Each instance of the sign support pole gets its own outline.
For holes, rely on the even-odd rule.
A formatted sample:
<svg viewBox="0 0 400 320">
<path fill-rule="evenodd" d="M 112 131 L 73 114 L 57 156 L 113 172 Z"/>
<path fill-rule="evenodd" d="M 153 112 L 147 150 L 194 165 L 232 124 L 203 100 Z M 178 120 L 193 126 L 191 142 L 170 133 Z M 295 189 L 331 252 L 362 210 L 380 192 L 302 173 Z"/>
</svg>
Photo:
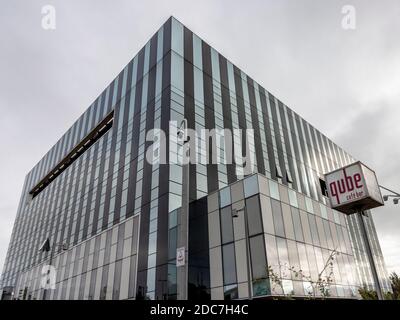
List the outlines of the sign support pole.
<svg viewBox="0 0 400 320">
<path fill-rule="evenodd" d="M 190 186 L 190 144 L 187 133 L 187 124 L 185 120 L 181 124 L 180 133 L 182 134 L 183 142 L 182 146 L 183 150 L 182 179 L 182 204 L 178 220 L 177 248 L 181 248 L 185 251 L 184 260 L 177 268 L 177 300 L 188 300 L 188 256 L 189 234 L 189 206 L 190 198 L 189 200 Z"/>
<path fill-rule="evenodd" d="M 357 210 L 356 214 L 358 218 L 361 232 L 364 242 L 372 274 L 374 281 L 375 289 L 377 293 L 378 300 L 382 300 L 384 299 L 379 281 L 379 279 L 375 263 L 373 257 L 372 251 L 367 233 L 365 223 L 363 216 L 363 211 L 361 210 Z"/>
<path fill-rule="evenodd" d="M 367 229 L 364 218 L 364 210 L 370 209 L 384 205 L 375 172 L 363 164 L 359 161 L 353 163 L 325 174 L 326 183 L 329 187 L 328 193 L 332 209 L 337 210 L 345 214 L 350 215 L 355 214 L 357 218 L 362 240 L 365 246 L 365 249 L 372 275 L 375 290 L 379 300 L 383 300 L 384 297 L 380 283 L 376 265 L 374 260 L 370 239 L 368 236 Z"/>
<path fill-rule="evenodd" d="M 181 266 L 177 266 L 177 300 L 188 300 L 188 246 L 189 218 L 189 163 L 183 165 L 183 184 L 182 201 L 182 205 L 180 213 L 178 232 L 177 247 L 184 248 L 184 260 Z"/>
<path fill-rule="evenodd" d="M 247 210 L 246 206 L 243 210 L 245 223 L 245 230 L 246 250 L 246 257 L 247 267 L 248 287 L 248 295 L 249 295 L 248 299 L 253 299 L 253 290 L 252 279 L 253 279 L 251 266 L 250 247 L 249 230 L 248 223 Z"/>
</svg>

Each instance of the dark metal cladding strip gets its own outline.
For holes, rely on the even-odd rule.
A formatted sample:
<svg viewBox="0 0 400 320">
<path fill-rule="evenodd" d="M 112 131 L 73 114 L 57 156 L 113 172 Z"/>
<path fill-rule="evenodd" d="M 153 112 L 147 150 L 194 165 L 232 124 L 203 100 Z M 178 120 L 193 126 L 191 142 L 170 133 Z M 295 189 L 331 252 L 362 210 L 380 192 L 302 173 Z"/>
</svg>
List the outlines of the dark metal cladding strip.
<svg viewBox="0 0 400 320">
<path fill-rule="evenodd" d="M 147 161 L 145 156 L 144 160 L 143 171 L 142 196 L 140 219 L 140 226 L 139 251 L 138 260 L 138 271 L 147 271 L 148 265 L 148 248 L 149 234 L 150 212 L 151 190 L 152 164 Z M 154 103 L 156 79 L 156 68 L 152 68 L 149 73 L 147 96 L 147 102 L 145 134 L 154 127 Z M 152 37 L 150 44 L 150 60 L 154 60 L 157 55 L 157 34 Z M 143 272 L 140 280 L 141 285 L 145 285 L 145 278 L 147 281 L 147 276 L 146 272 Z M 145 143 L 144 153 L 151 146 L 152 142 L 147 140 Z"/>
<path fill-rule="evenodd" d="M 138 57 L 137 73 L 136 82 L 136 89 L 134 107 L 133 128 L 132 132 L 131 147 L 131 159 L 129 171 L 128 193 L 127 210 L 127 217 L 131 217 L 134 213 L 135 199 L 136 194 L 137 162 L 139 144 L 139 140 L 140 118 L 142 97 L 143 83 L 142 74 L 143 76 L 144 62 L 144 48 L 139 52 Z"/>
<path fill-rule="evenodd" d="M 290 140 L 289 136 L 290 132 L 289 128 L 287 126 L 286 117 L 283 104 L 279 101 L 279 111 L 281 119 L 283 131 L 283 136 L 285 144 L 285 150 L 288 160 L 288 164 L 292 181 L 292 185 L 294 189 L 297 189 L 297 183 L 294 166 L 293 162 L 296 162 L 295 158 L 291 151 L 290 144 Z M 281 170 L 285 169 L 286 172 L 286 168 L 281 168 L 283 169 Z"/>
<path fill-rule="evenodd" d="M 80 195 L 78 192 L 80 183 L 80 179 L 85 176 L 84 168 L 83 164 L 84 156 L 81 156 L 78 161 L 77 164 L 78 168 L 77 171 L 77 175 L 75 181 L 75 187 L 73 192 L 73 196 L 72 205 L 68 210 L 70 209 L 70 216 L 68 220 L 67 232 L 65 236 L 66 243 L 70 244 L 69 239 L 71 235 L 75 212 L 78 205 L 78 200 Z"/>
<path fill-rule="evenodd" d="M 81 224 L 83 213 L 83 206 L 85 199 L 85 195 L 92 191 L 87 186 L 90 179 L 89 171 L 89 167 L 93 168 L 97 167 L 93 163 L 92 159 L 90 159 L 90 154 L 92 150 L 97 148 L 93 147 L 86 151 L 88 154 L 85 163 L 81 192 L 77 206 L 78 210 L 77 211 L 77 216 L 75 230 L 74 234 L 69 233 L 68 238 L 68 242 L 74 245 L 77 244 L 80 231 Z M 88 114 L 86 121 L 84 132 L 87 133 L 92 126 L 92 123 L 90 123 L 90 118 Z M 96 153 L 93 153 L 93 158 L 95 158 Z M 95 106 L 97 102 L 96 99 Z"/>
<path fill-rule="evenodd" d="M 164 286 L 168 277 L 167 260 L 168 262 L 168 218 L 169 196 L 169 156 L 167 152 L 169 149 L 169 126 L 170 114 L 171 92 L 171 20 L 170 18 L 164 25 L 163 30 L 163 49 L 162 84 L 161 107 L 161 129 L 166 135 L 166 141 L 161 147 L 166 149 L 160 151 L 166 153 L 166 164 L 160 164 L 159 169 L 159 189 L 158 212 L 158 220 L 157 225 L 158 231 L 157 238 L 156 275 L 156 287 L 155 292 L 156 296 L 163 296 L 165 292 Z"/>
<path fill-rule="evenodd" d="M 260 97 L 261 105 L 263 113 L 263 118 L 265 135 L 266 137 L 267 149 L 270 171 L 272 179 L 277 180 L 275 168 L 276 166 L 273 148 L 272 136 L 272 132 L 270 124 L 270 119 L 268 115 L 267 98 L 264 89 L 260 91 Z"/>
<path fill-rule="evenodd" d="M 94 185 L 95 179 L 95 174 L 99 157 L 102 153 L 99 146 L 102 140 L 98 140 L 94 147 L 94 155 L 89 183 L 89 188 L 90 192 L 88 192 L 87 204 L 86 209 L 84 213 L 82 213 L 83 224 L 82 233 L 82 240 L 86 239 L 88 228 L 90 213 L 91 208 L 92 204 L 92 200 L 96 193 L 94 190 L 95 187 L 99 187 Z M 79 240 L 79 232 L 75 233 L 74 244 Z M 103 92 L 101 101 L 104 101 L 105 97 L 105 92 Z M 96 107 L 98 108 L 97 112 L 100 112 L 100 104 Z M 94 115 L 92 124 L 96 121 L 96 117 Z M 96 222 L 97 224 L 97 220 L 93 220 Z M 104 135 L 103 138 L 104 140 Z"/>
<path fill-rule="evenodd" d="M 98 225 L 101 196 L 103 189 L 102 183 L 108 178 L 105 176 L 105 172 L 106 168 L 105 167 L 106 163 L 105 158 L 107 154 L 107 142 L 111 133 L 112 132 L 108 132 L 103 138 L 103 146 L 101 159 L 100 164 L 98 182 L 96 195 L 95 199 L 96 203 L 95 202 L 94 216 L 91 234 L 93 236 L 96 234 Z M 108 109 L 107 106 L 112 104 L 113 91 L 115 79 L 111 85 L 110 83 L 110 90 L 109 94 L 108 101 L 103 100 L 103 104 L 102 111 Z M 85 229 L 84 232 L 85 235 Z"/>
<path fill-rule="evenodd" d="M 306 142 L 308 146 L 307 148 L 309 152 L 310 160 L 310 165 L 312 177 L 310 179 L 310 183 L 314 185 L 315 189 L 316 190 L 320 190 L 319 185 L 317 185 L 317 176 L 316 171 L 318 168 L 318 164 L 314 158 L 313 154 L 313 150 L 312 143 L 311 141 L 307 124 L 304 119 L 300 118 L 304 129 Z M 321 201 L 322 201 L 322 197 L 321 192 L 317 192 L 316 195 L 313 191 L 314 199 Z"/>
<path fill-rule="evenodd" d="M 305 176 L 304 178 L 303 173 L 301 166 L 300 153 L 301 152 L 300 147 L 297 141 L 297 137 L 295 133 L 294 121 L 293 116 L 290 112 L 288 115 L 289 125 L 289 133 L 291 134 L 292 138 L 294 153 L 294 158 L 296 159 L 296 163 L 300 180 L 297 185 L 299 191 L 304 193 L 305 195 L 306 193 Z"/>
<path fill-rule="evenodd" d="M 279 164 L 283 175 L 285 168 L 285 164 L 282 145 L 281 136 L 279 128 L 279 125 L 276 108 L 280 106 L 276 106 L 274 97 L 270 94 L 270 101 L 272 117 L 274 122 L 274 130 L 277 149 Z M 285 176 L 283 176 L 282 179 L 282 183 L 286 185 L 288 184 Z"/>
<path fill-rule="evenodd" d="M 253 80 L 247 75 L 247 80 L 249 95 L 251 113 L 251 117 L 254 131 L 254 136 L 255 142 L 256 148 L 256 152 L 257 168 L 259 173 L 265 174 L 264 158 L 263 155 L 261 138 L 260 125 L 259 121 L 258 116 L 255 97 L 255 90 Z"/>
<path fill-rule="evenodd" d="M 317 163 L 318 167 L 314 168 L 315 172 L 315 181 L 317 193 L 319 201 L 323 202 L 323 197 L 321 188 L 319 182 L 320 177 L 318 174 L 319 171 L 321 174 L 323 169 L 321 155 L 318 148 L 318 144 L 314 134 L 313 133 L 313 129 L 314 129 L 310 124 L 309 129 L 309 131 L 313 145 L 314 152 L 316 155 Z"/>
<path fill-rule="evenodd" d="M 69 238 L 70 240 L 73 225 L 74 221 L 74 217 L 76 209 L 79 204 L 78 201 L 80 198 L 80 194 L 78 194 L 79 189 L 80 181 L 82 177 L 82 171 L 83 173 L 83 177 L 86 177 L 85 170 L 84 166 L 83 168 L 83 163 L 84 157 L 82 153 L 79 157 L 78 162 L 79 160 L 78 167 L 78 171 L 75 183 L 75 188 L 73 193 L 73 197 L 71 211 L 71 215 L 69 218 L 66 237 L 65 238 L 67 243 L 69 243 Z M 84 117 L 80 117 L 80 119 L 77 134 L 78 139 L 81 139 L 80 138 L 80 134 L 87 126 L 87 124 L 88 120 L 86 121 L 86 125 L 83 121 Z M 80 144 L 79 140 L 78 140 L 77 144 Z M 85 162 L 86 166 L 87 166 L 87 161 Z M 87 119 L 89 118 L 87 116 L 86 119 Z M 77 215 L 79 214 L 78 212 Z"/>
<path fill-rule="evenodd" d="M 306 185 L 311 186 L 311 183 L 308 170 L 307 171 L 307 167 L 310 167 L 308 162 L 307 159 L 307 152 L 304 138 L 302 133 L 300 121 L 301 121 L 299 116 L 296 114 L 295 113 L 295 118 L 297 129 L 299 136 L 300 146 L 300 150 L 301 150 L 304 163 L 304 166 L 306 173 L 305 177 L 307 182 L 306 181 Z M 311 187 L 310 190 L 311 195 L 313 195 L 313 191 Z"/>
<path fill-rule="evenodd" d="M 113 224 L 120 222 L 121 200 L 124 174 L 125 168 L 124 168 L 126 152 L 127 140 L 129 107 L 130 103 L 130 91 L 132 79 L 133 62 L 131 61 L 128 66 L 127 73 L 127 78 L 126 82 L 125 91 L 120 95 L 125 96 L 124 103 L 125 104 L 120 106 L 124 110 L 122 122 L 121 140 L 120 147 L 120 153 L 118 166 L 117 179 L 116 191 L 115 204 L 115 208 Z"/>
<path fill-rule="evenodd" d="M 215 129 L 215 122 L 214 99 L 212 76 L 211 47 L 202 40 L 202 51 L 203 73 L 203 78 L 205 113 L 205 128 L 209 130 Z M 212 164 L 212 155 L 217 153 L 216 144 L 209 141 L 207 144 L 207 152 L 208 156 L 207 169 L 207 175 L 208 191 L 211 192 L 215 191 L 219 188 L 218 181 L 218 168 L 217 164 Z"/>
<path fill-rule="evenodd" d="M 230 97 L 228 77 L 227 61 L 226 58 L 219 54 L 220 81 L 221 85 L 221 94 L 222 106 L 224 121 L 224 128 L 230 130 L 231 133 L 233 128 L 232 122 L 231 113 Z M 236 172 L 236 166 L 234 162 L 234 154 L 232 150 L 232 163 L 226 165 L 227 171 L 228 184 L 234 183 L 237 179 Z M 225 145 L 229 145 L 229 141 L 227 137 L 225 137 Z M 233 133 L 232 135 L 232 143 L 231 150 L 233 146 Z"/>
<path fill-rule="evenodd" d="M 113 179 L 114 175 L 114 164 L 116 153 L 116 147 L 117 143 L 116 143 L 118 135 L 118 127 L 116 124 L 112 129 L 112 136 L 109 163 L 106 188 L 104 208 L 102 226 L 103 231 L 107 229 L 108 227 L 110 212 L 113 208 L 110 209 L 110 204 L 112 184 Z M 122 89 L 123 75 L 123 71 L 121 71 L 118 77 L 118 83 L 116 100 L 116 104 L 114 108 L 114 123 L 118 124 L 119 120 L 121 104 L 120 102 Z"/>
<path fill-rule="evenodd" d="M 66 195 L 66 199 L 68 199 L 69 200 L 71 198 L 73 182 L 76 177 L 77 171 L 78 170 L 71 170 L 72 169 L 74 169 L 74 167 L 70 167 L 70 169 L 72 172 L 71 173 L 71 178 L 67 187 Z M 63 242 L 64 240 L 64 234 L 66 229 L 66 225 L 68 216 L 68 209 L 67 206 L 63 213 L 62 225 L 61 230 L 61 235 L 59 239 Z"/>
<path fill-rule="evenodd" d="M 184 116 L 187 121 L 187 126 L 191 129 L 195 129 L 195 117 L 194 94 L 194 81 L 193 58 L 193 35 L 191 31 L 184 27 L 184 96 Z M 189 201 L 195 200 L 197 196 L 196 181 L 196 164 L 191 163 L 189 164 L 190 170 L 190 176 L 191 178 L 189 184 Z"/>
</svg>

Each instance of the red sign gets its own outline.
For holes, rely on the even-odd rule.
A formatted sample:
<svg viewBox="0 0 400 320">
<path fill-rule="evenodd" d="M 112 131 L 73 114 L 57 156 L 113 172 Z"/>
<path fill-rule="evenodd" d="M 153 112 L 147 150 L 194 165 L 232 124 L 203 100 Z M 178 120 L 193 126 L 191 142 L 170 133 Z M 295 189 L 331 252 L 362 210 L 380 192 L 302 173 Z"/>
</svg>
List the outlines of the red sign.
<svg viewBox="0 0 400 320">
<path fill-rule="evenodd" d="M 374 172 L 360 162 L 357 162 L 329 173 L 325 174 L 325 179 L 332 208 L 345 213 L 350 214 L 356 211 L 369 209 L 383 205 L 383 203 L 378 183 Z"/>
</svg>

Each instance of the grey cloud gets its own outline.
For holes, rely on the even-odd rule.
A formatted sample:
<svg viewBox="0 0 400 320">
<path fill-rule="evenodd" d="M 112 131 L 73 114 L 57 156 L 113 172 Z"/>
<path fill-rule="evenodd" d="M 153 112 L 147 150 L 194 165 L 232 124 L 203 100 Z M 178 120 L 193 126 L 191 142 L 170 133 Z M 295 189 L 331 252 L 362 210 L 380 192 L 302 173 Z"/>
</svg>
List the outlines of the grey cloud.
<svg viewBox="0 0 400 320">
<path fill-rule="evenodd" d="M 3 0 L 0 15 L 0 36 L 2 43 L 0 54 L 0 148 L 7 151 L 0 160 L 0 233 L 0 269 L 3 264 L 23 182 L 24 176 L 126 64 L 168 17 L 172 14 L 306 119 L 356 157 L 361 159 L 375 169 L 382 184 L 400 190 L 400 174 L 396 162 L 399 158 L 396 137 L 399 137 L 400 101 L 400 44 L 397 38 L 400 33 L 400 3 L 396 1 L 313 1 L 309 0 L 289 1 L 214 1 L 121 1 L 93 0 L 89 1 Z M 376 224 L 388 265 L 400 272 L 399 253 L 393 248 L 400 224 L 397 206 L 388 205 L 375 212 Z M 54 4 L 57 16 L 57 30 L 44 32 L 40 25 L 41 17 L 40 10 L 43 4 Z M 346 4 L 355 5 L 357 15 L 357 29 L 350 31 L 341 29 L 341 7 Z"/>
<path fill-rule="evenodd" d="M 398 107 L 400 99 L 396 99 L 389 101 L 383 100 L 374 102 L 375 108 L 365 108 L 371 110 L 360 114 L 351 119 L 347 125 L 343 127 L 343 131 L 334 138 L 341 145 L 352 152 L 354 156 L 376 170 L 377 176 L 380 184 L 384 186 L 399 192 L 399 169 L 400 149 L 397 148 L 400 131 L 398 124 Z M 384 207 L 378 208 L 373 210 L 373 215 L 378 235 L 380 239 L 381 245 L 387 264 L 389 270 L 399 270 L 400 254 L 398 247 L 400 240 L 400 235 L 398 231 L 400 223 L 400 207 L 395 205 L 389 200 Z M 384 194 L 388 192 L 383 191 Z"/>
</svg>

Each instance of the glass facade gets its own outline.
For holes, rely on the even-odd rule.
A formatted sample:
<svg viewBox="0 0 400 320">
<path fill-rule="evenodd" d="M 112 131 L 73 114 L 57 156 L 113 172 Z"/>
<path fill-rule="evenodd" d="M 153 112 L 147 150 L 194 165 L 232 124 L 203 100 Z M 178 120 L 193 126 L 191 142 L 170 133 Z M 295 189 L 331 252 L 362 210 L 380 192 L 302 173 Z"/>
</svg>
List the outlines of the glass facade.
<svg viewBox="0 0 400 320">
<path fill-rule="evenodd" d="M 351 218 L 324 205 L 280 183 L 276 184 L 272 179 L 259 174 L 255 174 L 238 181 L 223 190 L 208 196 L 209 250 L 211 280 L 210 284 L 211 298 L 216 299 L 245 298 L 249 298 L 249 283 L 252 297 L 277 296 L 285 294 L 297 297 L 322 296 L 317 280 L 330 278 L 331 282 L 327 289 L 327 296 L 334 298 L 359 298 L 358 290 L 362 285 L 366 284 L 358 264 L 358 252 L 354 251 L 354 246 L 351 234 Z M 221 202 L 221 193 L 226 194 L 226 190 L 235 195 L 233 201 L 227 205 Z M 385 271 L 379 270 L 380 280 L 388 289 Z M 280 202 L 273 197 L 275 186 L 279 191 Z M 248 234 L 244 231 L 246 222 L 248 226 Z M 238 210 L 236 215 L 231 215 L 234 209 Z M 373 286 L 371 278 L 369 284 Z M 251 268 L 250 274 L 247 268 Z"/>
<path fill-rule="evenodd" d="M 233 146 L 244 154 L 248 152 L 255 165 L 254 176 L 241 161 L 213 163 L 200 161 L 190 165 L 189 196 L 190 200 L 189 243 L 189 297 L 198 299 L 219 298 L 232 299 L 246 297 L 250 290 L 255 297 L 286 292 L 304 296 L 308 289 L 306 281 L 296 279 L 283 265 L 298 266 L 315 278 L 332 250 L 340 253 L 335 260 L 333 296 L 352 297 L 358 285 L 374 286 L 358 220 L 330 209 L 318 182 L 324 173 L 356 160 L 179 22 L 171 17 L 158 31 L 33 169 L 27 174 L 3 270 L 0 288 L 13 288 L 15 299 L 177 299 L 175 255 L 183 186 L 182 165 L 168 162 L 170 156 L 178 155 L 181 147 L 168 140 L 160 140 L 161 150 L 167 150 L 167 165 L 147 162 L 146 153 L 153 143 L 145 138 L 150 129 L 157 128 L 170 135 L 169 122 L 186 120 L 189 129 L 217 129 L 216 143 L 210 149 L 205 137 L 198 134 L 196 156 L 200 160 L 214 153 L 225 159 L 229 157 L 226 151 L 230 141 L 222 129 L 233 131 Z M 389 290 L 386 270 L 371 215 L 364 216 L 382 288 Z M 42 266 L 54 265 L 56 272 L 56 289 L 42 289 Z M 267 269 L 271 265 L 282 280 L 282 286 L 277 288 L 267 280 Z M 247 139 L 234 129 L 254 129 L 253 139 Z M 232 209 L 244 209 L 246 216 L 232 217 Z M 50 251 L 39 251 L 40 246 L 48 238 Z M 104 127 L 100 123 L 111 118 Z M 249 289 L 248 273 L 252 277 Z"/>
</svg>

